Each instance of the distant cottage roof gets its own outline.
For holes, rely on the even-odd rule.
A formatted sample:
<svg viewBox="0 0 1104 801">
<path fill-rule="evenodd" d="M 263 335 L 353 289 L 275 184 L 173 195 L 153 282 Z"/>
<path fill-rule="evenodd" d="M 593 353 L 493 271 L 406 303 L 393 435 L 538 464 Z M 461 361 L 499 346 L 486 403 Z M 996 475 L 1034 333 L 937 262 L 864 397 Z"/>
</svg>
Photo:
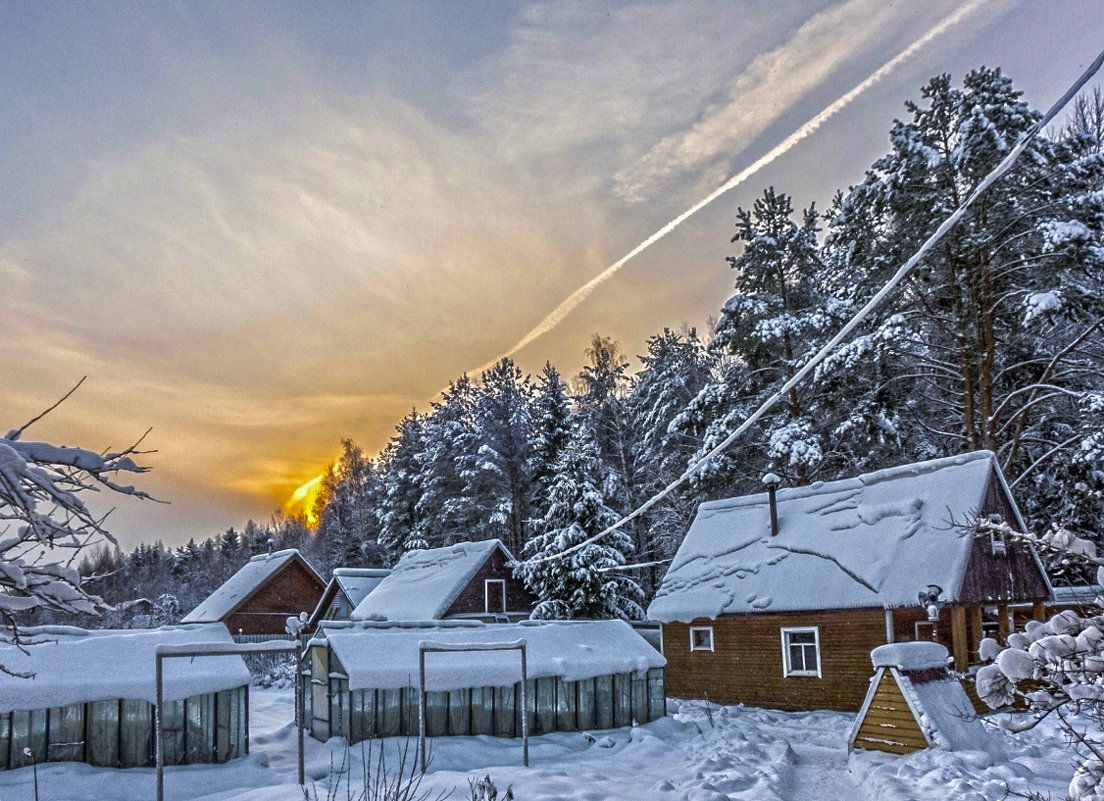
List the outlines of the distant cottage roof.
<svg viewBox="0 0 1104 801">
<path fill-rule="evenodd" d="M 229 633 L 220 623 L 195 626 L 179 626 L 148 630 L 88 630 L 66 626 L 45 626 L 20 629 L 20 638 L 26 648 L 7 643 L 0 645 L 0 662 L 11 672 L 34 673 L 34 679 L 16 677 L 0 670 L 0 714 L 16 709 L 42 709 L 100 700 L 129 699 L 156 701 L 154 658 L 156 646 L 163 644 L 233 643 Z M 165 700 L 177 700 L 194 695 L 218 692 L 246 685 L 250 680 L 249 672 L 240 656 L 215 656 L 191 661 L 183 659 L 166 660 L 164 666 Z"/>
<path fill-rule="evenodd" d="M 509 560 L 514 559 L 498 539 L 460 543 L 451 546 L 426 550 L 416 550 L 405 553 L 389 574 L 359 603 L 350 616 L 352 620 L 434 620 L 442 618 L 457 596 L 496 549 L 501 549 Z"/>
<path fill-rule="evenodd" d="M 972 523 L 983 503 L 990 480 L 998 480 L 1017 519 L 1009 522 L 1024 530 L 992 452 L 979 452 L 887 469 L 851 478 L 777 490 L 779 533 L 771 537 L 767 493 L 703 503 L 647 613 L 650 618 L 664 623 L 733 614 L 851 608 L 892 608 L 918 605 L 918 593 L 933 584 L 943 588 L 943 599 L 956 600 L 973 543 Z"/>
<path fill-rule="evenodd" d="M 297 549 L 287 549 L 272 553 L 255 556 L 186 616 L 182 619 L 181 623 L 221 622 L 247 599 L 272 576 L 290 562 L 297 559 L 313 574 L 317 577 L 317 573 L 301 555 Z M 323 581 L 318 577 L 319 585 Z"/>
<path fill-rule="evenodd" d="M 513 624 L 486 624 L 476 621 L 439 621 L 435 623 L 322 622 L 322 634 L 346 671 L 350 689 L 418 687 L 419 643 L 441 644 L 515 643 L 524 639 L 527 649 L 527 675 L 531 679 L 556 675 L 569 682 L 616 673 L 640 673 L 666 665 L 666 659 L 623 620 L 594 621 L 524 621 Z M 453 652 L 427 654 L 426 689 L 438 691 L 475 687 L 509 686 L 520 680 L 520 657 L 496 651 Z"/>
<path fill-rule="evenodd" d="M 391 571 L 385 568 L 335 568 L 332 580 L 345 595 L 354 609 L 372 590 L 376 588 Z"/>
</svg>

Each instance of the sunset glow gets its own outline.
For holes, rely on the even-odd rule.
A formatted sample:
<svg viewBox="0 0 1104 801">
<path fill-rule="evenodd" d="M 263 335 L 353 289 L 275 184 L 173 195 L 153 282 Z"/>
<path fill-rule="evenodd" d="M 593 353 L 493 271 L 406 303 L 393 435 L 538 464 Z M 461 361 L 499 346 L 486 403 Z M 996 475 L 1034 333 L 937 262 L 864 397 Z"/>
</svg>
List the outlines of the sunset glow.
<svg viewBox="0 0 1104 801">
<path fill-rule="evenodd" d="M 882 0 L 810 0 L 806 2 L 474 3 L 369 1 L 351 6 L 268 4 L 101 5 L 8 4 L 0 8 L 0 86 L 9 112 L 0 118 L 6 197 L 0 212 L 0 403 L 11 427 L 33 418 L 87 374 L 81 391 L 29 431 L 37 438 L 95 449 L 124 447 L 150 428 L 147 489 L 165 504 L 118 509 L 110 522 L 124 549 L 150 538 L 177 545 L 283 512 L 310 514 L 325 470 L 349 437 L 375 458 L 410 409 L 424 410 L 450 381 L 507 353 L 532 375 L 550 360 L 567 379 L 578 372 L 593 333 L 613 338 L 631 358 L 663 327 L 705 326 L 731 293 L 734 215 L 770 185 L 822 210 L 887 150 L 889 127 L 930 76 L 998 64 L 1036 106 L 1053 98 L 1099 47 L 1099 10 L 1091 0 L 1052 5 L 992 0 L 887 3 Z"/>
</svg>

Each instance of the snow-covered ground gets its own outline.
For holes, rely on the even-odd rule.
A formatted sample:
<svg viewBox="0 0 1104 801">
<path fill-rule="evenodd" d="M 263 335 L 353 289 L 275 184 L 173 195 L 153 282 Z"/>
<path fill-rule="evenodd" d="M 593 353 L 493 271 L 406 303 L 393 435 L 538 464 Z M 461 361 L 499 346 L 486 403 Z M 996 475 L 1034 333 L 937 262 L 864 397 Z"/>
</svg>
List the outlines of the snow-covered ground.
<svg viewBox="0 0 1104 801">
<path fill-rule="evenodd" d="M 997 732 L 1011 759 L 997 765 L 983 753 L 926 751 L 905 757 L 860 752 L 848 758 L 845 740 L 855 716 L 829 712 L 793 713 L 672 701 L 670 716 L 644 726 L 597 733 L 592 739 L 575 732 L 547 735 L 531 739 L 531 767 L 522 767 L 521 742 L 487 737 L 445 738 L 432 741 L 432 762 L 422 787 L 433 792 L 454 790 L 453 799 L 470 798 L 468 779 L 489 775 L 502 793 L 511 784 L 519 801 L 629 799 L 636 801 L 721 801 L 728 798 L 761 801 L 864 801 L 990 800 L 1006 798 L 1006 785 L 1019 792 L 1034 790 L 1063 797 L 1072 771 L 1071 756 L 1058 732 L 1050 727 L 1015 736 Z M 302 801 L 304 795 L 296 780 L 296 754 L 290 690 L 250 688 L 251 755 L 224 765 L 171 768 L 166 771 L 166 797 L 175 801 Z M 156 773 L 153 769 L 111 770 L 69 762 L 38 766 L 39 798 L 43 801 L 146 801 L 155 797 Z M 346 752 L 340 739 L 324 745 L 306 738 L 306 767 L 313 798 L 325 799 L 335 777 L 330 764 L 341 765 Z M 34 799 L 32 768 L 0 773 L 0 800 Z M 345 799 L 348 776 L 358 789 L 361 775 L 361 745 L 351 747 L 351 766 L 336 778 L 342 785 L 332 797 Z M 386 748 L 398 750 L 402 742 L 391 740 Z M 396 764 L 395 750 L 388 750 L 388 763 Z"/>
</svg>

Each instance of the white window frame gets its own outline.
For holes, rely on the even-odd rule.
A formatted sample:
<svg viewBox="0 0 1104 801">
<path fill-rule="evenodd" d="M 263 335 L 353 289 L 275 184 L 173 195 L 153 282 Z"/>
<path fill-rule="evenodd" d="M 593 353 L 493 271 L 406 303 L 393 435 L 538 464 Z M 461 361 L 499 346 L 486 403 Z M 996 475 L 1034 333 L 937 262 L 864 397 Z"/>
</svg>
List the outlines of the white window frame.
<svg viewBox="0 0 1104 801">
<path fill-rule="evenodd" d="M 689 628 L 690 651 L 707 651 L 712 652 L 715 650 L 714 645 L 714 631 L 712 626 L 693 626 Z M 708 646 L 702 645 L 698 647 L 695 643 L 695 634 L 701 632 L 708 632 Z"/>
<path fill-rule="evenodd" d="M 489 614 L 504 614 L 507 609 L 506 587 L 504 579 L 485 579 L 484 584 L 485 608 L 485 612 Z M 489 588 L 492 583 L 500 585 L 502 589 L 501 593 L 502 603 L 502 610 L 490 610 L 490 595 Z"/>
<path fill-rule="evenodd" d="M 783 675 L 785 677 L 796 676 L 813 677 L 822 678 L 821 651 L 818 626 L 806 626 L 804 627 L 784 627 L 780 629 Z M 789 635 L 796 634 L 807 634 L 811 632 L 814 636 L 813 644 L 816 660 L 816 670 L 793 670 L 790 659 L 790 648 Z"/>
</svg>

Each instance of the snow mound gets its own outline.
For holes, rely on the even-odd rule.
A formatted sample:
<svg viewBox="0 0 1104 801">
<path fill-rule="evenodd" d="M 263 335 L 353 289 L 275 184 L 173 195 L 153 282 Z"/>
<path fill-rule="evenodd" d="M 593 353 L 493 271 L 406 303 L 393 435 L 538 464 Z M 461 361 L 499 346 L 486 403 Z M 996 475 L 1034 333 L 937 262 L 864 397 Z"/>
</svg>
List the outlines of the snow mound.
<svg viewBox="0 0 1104 801">
<path fill-rule="evenodd" d="M 919 670 L 946 666 L 949 653 L 945 647 L 935 642 L 921 641 L 917 642 L 904 642 L 888 644 L 876 647 L 871 652 L 871 659 L 874 667 L 894 667 L 904 670 Z"/>
</svg>

